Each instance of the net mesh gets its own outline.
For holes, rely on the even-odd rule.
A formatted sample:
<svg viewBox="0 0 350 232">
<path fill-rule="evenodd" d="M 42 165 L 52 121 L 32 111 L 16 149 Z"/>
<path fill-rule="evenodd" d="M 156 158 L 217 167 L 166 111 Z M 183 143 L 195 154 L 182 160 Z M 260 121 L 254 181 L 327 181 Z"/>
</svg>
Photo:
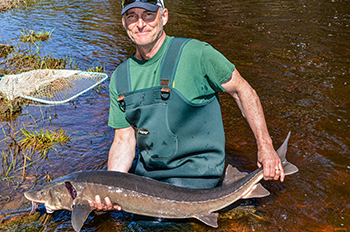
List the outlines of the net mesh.
<svg viewBox="0 0 350 232">
<path fill-rule="evenodd" d="M 0 91 L 11 100 L 17 97 L 21 97 L 46 104 L 63 104 L 75 98 L 96 86 L 108 78 L 108 77 L 105 73 L 87 72 L 72 70 L 51 70 L 45 69 L 43 70 L 36 70 L 20 74 L 4 76 L 0 82 Z"/>
</svg>

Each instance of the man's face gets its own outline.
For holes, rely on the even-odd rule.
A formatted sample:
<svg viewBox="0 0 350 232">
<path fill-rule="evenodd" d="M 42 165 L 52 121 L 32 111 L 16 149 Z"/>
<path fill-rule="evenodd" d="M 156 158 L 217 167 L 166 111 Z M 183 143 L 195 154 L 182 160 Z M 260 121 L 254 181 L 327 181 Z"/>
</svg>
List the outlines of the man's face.
<svg viewBox="0 0 350 232">
<path fill-rule="evenodd" d="M 123 25 L 126 30 L 128 35 L 133 42 L 137 45 L 148 45 L 153 43 L 160 38 L 163 32 L 163 27 L 166 23 L 168 19 L 167 9 L 163 9 L 163 15 L 160 14 L 160 9 L 154 12 L 146 10 L 142 8 L 133 8 L 124 13 L 122 20 Z"/>
</svg>

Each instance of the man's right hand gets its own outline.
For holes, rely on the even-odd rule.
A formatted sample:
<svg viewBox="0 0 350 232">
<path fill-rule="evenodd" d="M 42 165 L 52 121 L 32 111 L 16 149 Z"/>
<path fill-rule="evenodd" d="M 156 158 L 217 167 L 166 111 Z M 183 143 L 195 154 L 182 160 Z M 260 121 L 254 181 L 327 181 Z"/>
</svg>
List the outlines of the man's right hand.
<svg viewBox="0 0 350 232">
<path fill-rule="evenodd" d="M 116 210 L 120 211 L 121 209 L 122 208 L 118 205 L 112 205 L 112 204 L 109 197 L 106 197 L 104 200 L 106 204 L 106 205 L 103 204 L 99 195 L 96 195 L 95 198 L 95 202 L 91 201 L 89 201 L 89 204 L 91 208 L 97 211 L 105 211 Z"/>
</svg>

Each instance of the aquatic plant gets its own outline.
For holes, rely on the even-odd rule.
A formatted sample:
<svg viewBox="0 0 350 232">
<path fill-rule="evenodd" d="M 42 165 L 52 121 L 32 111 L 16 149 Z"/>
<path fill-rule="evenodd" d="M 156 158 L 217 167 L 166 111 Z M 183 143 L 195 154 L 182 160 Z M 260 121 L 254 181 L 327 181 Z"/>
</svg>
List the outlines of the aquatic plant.
<svg viewBox="0 0 350 232">
<path fill-rule="evenodd" d="M 32 154 L 36 151 L 40 152 L 41 156 L 44 158 L 46 158 L 47 151 L 55 146 L 55 144 L 65 145 L 68 143 L 66 142 L 70 140 L 70 137 L 66 135 L 64 130 L 63 129 L 59 129 L 55 131 L 41 129 L 40 131 L 36 131 L 36 130 L 31 131 L 26 128 L 22 128 L 21 131 L 21 137 L 19 141 L 18 141 L 20 148 L 24 151 L 31 151 Z"/>
<path fill-rule="evenodd" d="M 17 8 L 21 5 L 26 3 L 28 1 L 22 0 L 1 0 L 0 3 L 0 12 L 2 12 L 13 9 L 13 8 Z"/>
<path fill-rule="evenodd" d="M 5 75 L 14 74 L 37 69 L 63 69 L 67 67 L 72 66 L 73 61 L 68 56 L 61 58 L 56 58 L 50 54 L 45 56 L 40 53 L 40 47 L 36 44 L 36 53 L 29 49 L 24 50 L 18 46 L 14 50 L 11 56 L 4 59 L 0 61 L 0 75 Z"/>
<path fill-rule="evenodd" d="M 13 51 L 14 47 L 13 45 L 1 44 L 0 45 L 0 57 L 5 57 L 11 53 Z"/>
<path fill-rule="evenodd" d="M 63 129 L 51 130 L 46 129 L 45 122 L 47 120 L 51 121 L 51 116 L 45 118 L 44 114 L 41 110 L 41 119 L 34 119 L 30 114 L 29 117 L 33 119 L 34 125 L 24 125 L 21 129 L 16 129 L 17 126 L 12 122 L 8 122 L 2 129 L 5 138 L 0 142 L 5 144 L 5 149 L 0 152 L 0 162 L 2 170 L 2 174 L 0 174 L 0 180 L 3 181 L 14 183 L 16 178 L 25 175 L 27 167 L 31 165 L 37 160 L 44 159 L 48 159 L 47 153 L 51 149 L 55 149 L 55 145 L 67 146 L 67 142 L 71 140 L 69 135 L 67 135 Z M 43 123 L 40 130 L 37 130 L 39 122 Z"/>
<path fill-rule="evenodd" d="M 104 67 L 100 66 L 94 66 L 86 70 L 88 72 L 104 72 Z"/>
<path fill-rule="evenodd" d="M 36 2 L 38 1 L 36 0 L 0 0 L 0 13 L 10 10 L 18 8 L 21 6 L 25 6 L 31 5 Z"/>
<path fill-rule="evenodd" d="M 22 30 L 20 38 L 21 43 L 22 42 L 29 42 L 34 44 L 37 41 L 44 41 L 48 40 L 51 36 L 54 29 L 50 31 L 43 30 L 37 33 L 32 30 L 29 30 L 25 29 L 27 30 Z"/>
</svg>

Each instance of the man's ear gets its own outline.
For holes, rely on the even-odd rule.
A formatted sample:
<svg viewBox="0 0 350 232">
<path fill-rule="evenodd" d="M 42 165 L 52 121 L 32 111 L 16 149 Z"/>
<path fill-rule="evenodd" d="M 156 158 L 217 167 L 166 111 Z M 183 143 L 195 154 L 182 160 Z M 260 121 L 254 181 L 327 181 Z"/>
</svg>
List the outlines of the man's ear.
<svg viewBox="0 0 350 232">
<path fill-rule="evenodd" d="M 168 21 L 168 12 L 167 8 L 164 8 L 163 10 L 162 21 L 164 27 L 167 23 Z"/>
<path fill-rule="evenodd" d="M 122 24 L 125 29 L 126 29 L 124 16 L 122 16 Z"/>
</svg>

